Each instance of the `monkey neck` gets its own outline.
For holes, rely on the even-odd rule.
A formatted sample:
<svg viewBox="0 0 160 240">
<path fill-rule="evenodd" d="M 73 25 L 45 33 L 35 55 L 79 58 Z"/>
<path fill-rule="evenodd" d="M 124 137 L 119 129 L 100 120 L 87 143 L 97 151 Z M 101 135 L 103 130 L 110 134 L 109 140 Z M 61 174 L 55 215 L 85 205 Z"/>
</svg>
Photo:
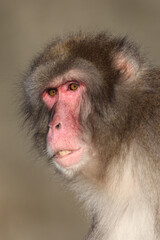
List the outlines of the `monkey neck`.
<svg viewBox="0 0 160 240">
<path fill-rule="evenodd" d="M 132 240 L 142 240 L 140 239 L 150 240 L 154 239 L 154 228 L 155 222 L 153 217 L 154 213 L 152 207 L 152 203 L 146 200 L 145 194 L 142 194 L 140 190 L 135 189 L 131 189 L 130 182 L 127 187 L 118 185 L 120 187 L 118 192 L 115 196 L 111 195 L 104 196 L 104 194 L 98 197 L 97 195 L 97 208 L 93 210 L 93 216 L 92 231 L 88 237 L 87 240 Z M 93 194 L 92 198 L 95 196 Z"/>
<path fill-rule="evenodd" d="M 79 185 L 84 186 L 80 190 L 79 197 L 85 201 L 87 210 L 89 209 L 92 213 L 93 219 L 91 230 L 86 240 L 143 240 L 141 239 L 150 240 L 155 240 L 156 238 L 154 231 L 155 225 L 155 214 L 153 206 L 154 204 L 152 199 L 156 200 L 158 205 L 157 195 L 154 192 L 155 185 L 154 177 L 148 174 L 146 169 L 151 169 L 151 166 L 147 166 L 146 162 L 150 163 L 149 159 L 145 159 L 145 163 L 144 165 L 139 157 L 139 153 L 132 148 L 132 152 L 128 152 L 126 159 L 123 159 L 123 163 L 119 160 L 117 166 L 115 162 L 110 169 L 109 176 L 105 179 L 105 183 L 97 185 L 90 183 L 86 184 L 86 180 Z M 118 164 L 121 162 L 121 166 Z M 149 193 L 152 192 L 152 195 Z M 144 162 L 144 155 L 143 160 Z"/>
<path fill-rule="evenodd" d="M 153 219 L 152 207 L 147 203 L 143 203 L 146 201 L 145 198 L 138 196 L 139 197 L 135 197 L 129 200 L 118 200 L 112 204 L 110 201 L 106 202 L 105 208 L 103 208 L 98 212 L 94 214 L 92 226 L 92 230 L 88 236 L 87 240 L 142 240 L 140 239 L 150 240 L 157 239 L 154 235 L 154 227 L 155 223 Z"/>
<path fill-rule="evenodd" d="M 152 202 L 146 200 L 146 196 L 140 192 L 134 189 L 135 193 L 131 192 L 131 190 L 128 185 L 127 189 L 124 188 L 124 186 L 120 186 L 119 191 L 114 197 L 110 191 L 109 195 L 104 188 L 104 192 L 101 191 L 95 192 L 95 189 L 86 190 L 82 198 L 88 198 L 85 201 L 86 205 L 86 209 L 91 211 L 93 216 L 91 228 L 85 240 L 143 240 L 155 240 L 157 239 L 154 232 L 155 224 L 154 215 L 154 211 L 152 207 Z M 118 197 L 118 193 L 120 196 Z"/>
</svg>

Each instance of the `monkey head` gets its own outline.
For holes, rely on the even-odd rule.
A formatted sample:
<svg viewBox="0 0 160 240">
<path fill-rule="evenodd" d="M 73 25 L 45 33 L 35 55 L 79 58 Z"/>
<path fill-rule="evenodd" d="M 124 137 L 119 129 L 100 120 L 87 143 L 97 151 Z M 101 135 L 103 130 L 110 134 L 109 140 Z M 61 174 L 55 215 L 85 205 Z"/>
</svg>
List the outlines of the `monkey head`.
<svg viewBox="0 0 160 240">
<path fill-rule="evenodd" d="M 137 84 L 137 80 L 142 72 L 142 66 L 140 72 L 140 57 L 136 48 L 124 39 L 113 38 L 104 33 L 95 34 L 83 34 L 79 33 L 68 37 L 64 39 L 58 39 L 49 44 L 46 48 L 33 62 L 25 78 L 24 85 L 24 99 L 23 108 L 27 121 L 29 118 L 32 128 L 35 142 L 41 152 L 46 154 L 51 161 L 55 164 L 57 169 L 70 177 L 77 174 L 81 174 L 94 177 L 102 176 L 110 162 L 119 151 L 123 140 L 129 141 L 129 136 L 128 132 L 134 129 L 131 123 L 127 130 L 126 123 L 129 119 L 130 112 L 134 103 L 130 101 Z"/>
</svg>

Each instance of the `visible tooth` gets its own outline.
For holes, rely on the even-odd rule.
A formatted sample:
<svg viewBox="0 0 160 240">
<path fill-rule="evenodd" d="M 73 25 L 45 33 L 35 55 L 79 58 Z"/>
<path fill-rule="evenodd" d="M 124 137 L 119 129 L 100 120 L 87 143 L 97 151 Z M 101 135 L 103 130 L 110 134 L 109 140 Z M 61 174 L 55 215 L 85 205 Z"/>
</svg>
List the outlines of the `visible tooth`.
<svg viewBox="0 0 160 240">
<path fill-rule="evenodd" d="M 64 150 L 61 151 L 59 151 L 58 154 L 62 156 L 64 156 L 72 152 L 67 150 L 66 151 Z"/>
</svg>

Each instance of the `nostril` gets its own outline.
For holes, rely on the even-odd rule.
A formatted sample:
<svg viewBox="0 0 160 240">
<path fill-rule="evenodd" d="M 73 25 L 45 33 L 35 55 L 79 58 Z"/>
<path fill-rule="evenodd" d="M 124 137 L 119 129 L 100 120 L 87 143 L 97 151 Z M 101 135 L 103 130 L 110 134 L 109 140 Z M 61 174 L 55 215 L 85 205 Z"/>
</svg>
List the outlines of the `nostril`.
<svg viewBox="0 0 160 240">
<path fill-rule="evenodd" d="M 60 129 L 61 127 L 61 123 L 58 123 L 55 127 L 56 129 Z"/>
</svg>

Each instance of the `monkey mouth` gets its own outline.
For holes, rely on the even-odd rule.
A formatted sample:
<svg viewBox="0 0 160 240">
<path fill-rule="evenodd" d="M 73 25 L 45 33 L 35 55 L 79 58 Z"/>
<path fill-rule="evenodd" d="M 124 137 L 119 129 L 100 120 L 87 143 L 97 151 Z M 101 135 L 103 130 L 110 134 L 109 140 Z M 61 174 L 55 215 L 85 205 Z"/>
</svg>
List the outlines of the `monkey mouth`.
<svg viewBox="0 0 160 240">
<path fill-rule="evenodd" d="M 79 162 L 80 157 L 81 153 L 80 149 L 76 149 L 78 150 L 60 150 L 56 152 L 53 156 L 53 158 L 57 163 L 63 167 L 69 167 L 77 163 L 78 162 Z"/>
<path fill-rule="evenodd" d="M 69 155 L 80 150 L 80 147 L 79 149 L 73 150 L 60 150 L 56 151 L 54 155 L 52 156 L 55 157 L 63 157 L 67 155 Z"/>
<path fill-rule="evenodd" d="M 72 153 L 72 151 L 70 150 L 62 150 L 58 151 L 55 155 L 56 156 L 62 157 Z"/>
</svg>

